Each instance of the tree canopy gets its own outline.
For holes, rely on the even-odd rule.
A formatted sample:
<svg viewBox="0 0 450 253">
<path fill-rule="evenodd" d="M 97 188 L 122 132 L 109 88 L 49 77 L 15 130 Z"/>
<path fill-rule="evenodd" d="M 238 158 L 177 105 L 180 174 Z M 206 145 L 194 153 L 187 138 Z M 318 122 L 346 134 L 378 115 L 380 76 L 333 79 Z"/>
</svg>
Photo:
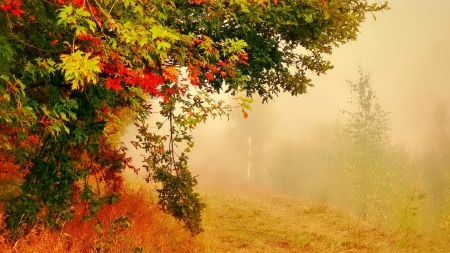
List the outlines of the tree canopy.
<svg viewBox="0 0 450 253">
<path fill-rule="evenodd" d="M 196 181 L 188 169 L 186 152 L 194 145 L 189 131 L 209 117 L 228 114 L 230 106 L 211 98 L 211 94 L 225 92 L 235 95 L 243 91 L 248 97 L 257 94 L 267 100 L 281 92 L 288 92 L 294 95 L 303 94 L 312 83 L 307 74 L 322 74 L 333 67 L 323 56 L 332 52 L 333 48 L 357 38 L 358 29 L 367 14 L 387 9 L 387 3 L 372 4 L 363 0 L 174 0 L 0 0 L 0 139 L 0 152 L 18 165 L 24 174 L 20 194 L 12 196 L 6 205 L 7 223 L 16 236 L 25 232 L 38 221 L 54 227 L 75 215 L 92 216 L 103 204 L 117 202 L 121 180 L 120 172 L 127 168 L 134 169 L 124 147 L 117 142 L 127 120 L 132 120 L 138 129 L 137 140 L 133 145 L 147 152 L 144 158 L 147 181 L 159 183 L 159 203 L 163 209 L 184 222 L 193 233 L 200 232 L 201 211 L 204 206 L 194 188 Z M 167 119 L 150 126 L 148 119 L 156 112 Z M 166 126 L 170 129 L 166 134 L 159 130 Z"/>
</svg>

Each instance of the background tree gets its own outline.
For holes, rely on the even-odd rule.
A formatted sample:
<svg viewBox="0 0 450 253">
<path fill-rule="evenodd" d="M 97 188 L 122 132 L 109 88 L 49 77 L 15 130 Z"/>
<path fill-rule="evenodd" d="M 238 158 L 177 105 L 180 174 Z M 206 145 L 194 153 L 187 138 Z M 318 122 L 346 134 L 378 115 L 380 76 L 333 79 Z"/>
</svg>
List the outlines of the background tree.
<svg viewBox="0 0 450 253">
<path fill-rule="evenodd" d="M 363 0 L 321 1 L 225 1 L 185 0 L 165 1 L 130 0 L 122 1 L 100 0 L 58 0 L 42 1 L 0 0 L 0 122 L 3 141 L 0 145 L 1 153 L 11 157 L 25 174 L 20 192 L 6 204 L 7 224 L 15 236 L 25 233 L 38 221 L 53 226 L 76 215 L 91 216 L 105 203 L 115 203 L 121 180 L 120 172 L 127 167 L 132 168 L 124 147 L 118 147 L 111 139 L 119 129 L 111 130 L 111 121 L 120 125 L 121 113 L 128 109 L 139 134 L 133 145 L 146 151 L 147 180 L 159 183 L 159 202 L 163 210 L 182 220 L 193 233 L 200 233 L 200 213 L 204 205 L 193 189 L 197 182 L 188 169 L 186 153 L 193 144 L 190 130 L 211 116 L 227 114 L 230 108 L 221 102 L 212 100 L 209 94 L 227 91 L 233 95 L 244 90 L 247 96 L 258 94 L 266 100 L 282 91 L 297 95 L 305 92 L 311 81 L 306 75 L 307 70 L 320 75 L 333 67 L 321 57 L 330 53 L 334 47 L 356 39 L 359 25 L 365 20 L 366 14 L 387 9 L 387 4 L 370 4 Z M 155 124 L 159 129 L 168 124 L 169 133 L 156 132 L 147 122 L 152 113 L 160 113 L 166 120 Z M 297 47 L 303 47 L 308 53 L 296 53 Z M 26 146 L 19 145 L 24 140 L 30 141 Z"/>
<path fill-rule="evenodd" d="M 429 202 L 427 206 L 427 211 L 432 214 L 434 220 L 426 221 L 431 224 L 438 222 L 440 228 L 447 233 L 450 228 L 450 142 L 450 130 L 449 132 L 450 117 L 448 105 L 444 103 L 439 103 L 435 108 L 431 116 L 431 131 L 424 145 L 424 150 L 420 158 L 420 165 L 422 169 L 423 179 L 428 191 Z"/>
<path fill-rule="evenodd" d="M 384 111 L 378 103 L 376 94 L 370 83 L 370 75 L 365 75 L 360 68 L 360 77 L 357 83 L 349 82 L 351 91 L 354 95 L 350 103 L 356 107 L 354 111 L 342 111 L 350 117 L 346 122 L 337 126 L 336 154 L 331 166 L 333 178 L 337 181 L 334 187 L 329 189 L 334 193 L 332 197 L 344 204 L 351 207 L 357 212 L 361 219 L 371 220 L 373 223 L 398 229 L 397 233 L 404 227 L 407 222 L 411 224 L 425 196 L 425 189 L 416 160 L 402 148 L 392 146 L 389 134 L 389 122 L 388 113 Z"/>
<path fill-rule="evenodd" d="M 432 132 L 428 139 L 427 148 L 423 155 L 426 179 L 431 186 L 430 193 L 436 198 L 435 201 L 441 203 L 444 199 L 446 194 L 448 194 L 450 182 L 450 168 L 449 170 L 450 162 L 450 119 L 447 105 L 443 104 L 438 104 L 435 109 L 431 119 L 432 121 Z"/>
<path fill-rule="evenodd" d="M 233 149 L 238 152 L 234 155 L 242 161 L 239 170 L 239 178 L 246 181 L 250 184 L 254 185 L 258 185 L 267 174 L 267 164 L 270 158 L 269 144 L 273 133 L 273 124 L 278 119 L 275 110 L 269 105 L 262 103 L 261 99 L 257 99 L 255 101 L 242 98 L 237 99 L 244 103 L 252 103 L 245 109 L 249 110 L 251 105 L 251 113 L 247 114 L 247 111 L 243 111 L 244 116 L 238 111 L 233 112 L 230 117 L 234 124 L 227 134 L 232 138 Z"/>
<path fill-rule="evenodd" d="M 371 208 L 375 210 L 377 208 L 370 206 L 376 203 L 379 197 L 387 192 L 386 188 L 387 184 L 385 175 L 389 173 L 387 163 L 387 155 L 390 151 L 390 145 L 388 113 L 384 111 L 378 103 L 376 95 L 371 86 L 370 79 L 370 75 L 365 75 L 360 68 L 360 77 L 357 83 L 349 82 L 351 91 L 355 96 L 348 102 L 355 106 L 355 111 L 342 111 L 349 116 L 348 121 L 337 127 L 337 148 L 335 173 L 338 180 L 338 186 L 340 197 L 345 196 L 355 205 L 359 205 L 359 208 L 366 209 Z"/>
</svg>

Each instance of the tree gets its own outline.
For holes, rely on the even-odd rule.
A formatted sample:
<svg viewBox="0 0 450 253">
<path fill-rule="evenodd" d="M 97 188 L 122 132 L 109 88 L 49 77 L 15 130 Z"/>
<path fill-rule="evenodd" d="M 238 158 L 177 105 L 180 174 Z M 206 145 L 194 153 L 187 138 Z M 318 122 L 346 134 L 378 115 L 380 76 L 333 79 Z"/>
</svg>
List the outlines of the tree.
<svg viewBox="0 0 450 253">
<path fill-rule="evenodd" d="M 450 123 L 450 119 L 448 105 L 441 103 L 436 106 L 431 116 L 431 134 L 429 135 L 425 144 L 426 149 L 423 153 L 423 161 L 424 175 L 425 179 L 430 186 L 430 193 L 434 198 L 434 202 L 440 206 L 448 196 L 449 192 L 450 178 L 450 169 L 449 171 L 450 160 L 449 156 L 450 152 L 450 133 L 449 129 Z"/>
<path fill-rule="evenodd" d="M 424 146 L 426 147 L 423 152 L 421 166 L 423 169 L 424 180 L 428 188 L 430 199 L 430 206 L 435 207 L 432 210 L 436 216 L 440 226 L 445 233 L 450 229 L 450 156 L 450 113 L 448 103 L 438 103 L 435 107 L 431 115 L 431 131 Z"/>
<path fill-rule="evenodd" d="M 366 207 L 369 203 L 373 203 L 373 196 L 379 196 L 383 190 L 383 173 L 385 176 L 387 171 L 386 160 L 386 153 L 389 152 L 390 144 L 389 130 L 387 114 L 378 103 L 376 95 L 371 86 L 370 79 L 370 75 L 365 75 L 360 68 L 360 77 L 357 83 L 349 82 L 353 96 L 349 103 L 355 106 L 354 111 L 342 111 L 349 116 L 348 121 L 337 126 L 337 150 L 336 157 L 333 161 L 336 177 L 339 181 L 337 186 L 341 194 L 352 201 L 353 205 L 361 204 L 360 208 Z"/>
<path fill-rule="evenodd" d="M 386 146 L 389 145 L 390 139 L 388 134 L 389 130 L 389 121 L 387 117 L 388 113 L 384 111 L 378 103 L 376 95 L 371 86 L 370 79 L 370 75 L 365 75 L 360 68 L 360 80 L 356 83 L 349 82 L 351 90 L 355 95 L 349 103 L 355 104 L 357 108 L 355 112 L 342 111 L 350 116 L 350 119 L 342 129 L 341 134 L 345 139 L 349 140 L 350 149 L 355 151 L 351 153 L 358 157 L 362 154 L 369 154 L 374 160 L 383 157 L 383 153 Z"/>
<path fill-rule="evenodd" d="M 242 103 L 250 105 L 243 112 L 243 118 L 241 112 L 234 112 L 229 116 L 235 123 L 234 127 L 230 128 L 228 134 L 227 134 L 233 143 L 233 150 L 236 151 L 236 155 L 243 163 L 238 167 L 240 179 L 245 179 L 248 184 L 255 185 L 262 184 L 261 180 L 263 179 L 264 170 L 267 170 L 266 166 L 269 153 L 267 150 L 269 141 L 271 137 L 273 129 L 273 124 L 276 120 L 276 113 L 274 109 L 267 104 L 263 104 L 261 100 L 253 101 L 253 99 L 239 98 Z M 252 109 L 250 115 L 246 114 L 248 109 Z"/>
<path fill-rule="evenodd" d="M 0 120 L 2 141 L 0 151 L 13 158 L 25 174 L 20 193 L 6 204 L 7 223 L 13 232 L 25 232 L 38 221 L 53 226 L 76 215 L 92 216 L 105 203 L 115 203 L 121 180 L 120 172 L 127 167 L 133 168 L 124 148 L 116 146 L 110 137 L 120 131 L 114 125 L 120 126 L 126 109 L 139 130 L 135 146 L 146 151 L 147 180 L 160 183 L 159 202 L 163 210 L 182 220 L 193 233 L 200 232 L 201 211 L 203 207 L 198 194 L 193 191 L 196 181 L 188 169 L 186 152 L 194 145 L 189 131 L 208 117 L 227 114 L 231 107 L 210 98 L 210 94 L 225 91 L 233 95 L 244 90 L 248 97 L 258 93 L 266 101 L 282 91 L 297 95 L 305 92 L 311 81 L 306 75 L 307 70 L 320 75 L 333 67 L 321 56 L 331 53 L 334 47 L 356 39 L 359 25 L 365 20 L 366 14 L 387 9 L 387 4 L 369 4 L 366 0 L 314 1 L 291 0 L 287 1 L 247 0 L 234 1 L 184 0 L 165 1 L 131 0 L 114 1 L 110 0 L 0 0 Z M 147 122 L 153 113 L 160 113 L 167 120 L 156 123 L 158 130 L 168 124 L 168 135 L 154 130 Z M 307 49 L 307 54 L 295 53 L 298 46 Z"/>
<path fill-rule="evenodd" d="M 349 82 L 353 98 L 348 102 L 355 106 L 353 111 L 342 111 L 350 117 L 346 122 L 337 126 L 336 158 L 332 159 L 333 176 L 337 181 L 336 188 L 332 189 L 338 199 L 344 199 L 345 204 L 352 206 L 365 218 L 377 222 L 384 222 L 393 225 L 386 220 L 392 216 L 387 214 L 387 208 L 392 208 L 392 213 L 396 213 L 395 206 L 411 193 L 416 194 L 415 190 L 410 192 L 410 187 L 413 187 L 415 182 L 411 178 L 412 171 L 407 170 L 404 160 L 411 161 L 400 157 L 405 153 L 393 147 L 390 142 L 388 113 L 378 104 L 377 97 L 370 82 L 370 75 L 365 75 L 360 68 L 360 77 L 357 83 Z"/>
</svg>

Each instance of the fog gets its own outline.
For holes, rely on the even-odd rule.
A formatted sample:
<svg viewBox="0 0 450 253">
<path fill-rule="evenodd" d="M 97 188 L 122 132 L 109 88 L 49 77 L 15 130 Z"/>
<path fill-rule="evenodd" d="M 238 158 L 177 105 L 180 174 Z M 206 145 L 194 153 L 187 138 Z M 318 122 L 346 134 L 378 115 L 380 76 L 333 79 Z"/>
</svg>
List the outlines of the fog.
<svg viewBox="0 0 450 253">
<path fill-rule="evenodd" d="M 345 204 L 347 197 L 332 198 L 333 192 L 338 190 L 338 186 L 332 182 L 336 174 L 330 173 L 333 161 L 331 157 L 336 156 L 336 130 L 338 124 L 345 124 L 349 117 L 341 112 L 356 110 L 355 105 L 348 103 L 352 96 L 347 80 L 358 82 L 360 66 L 370 77 L 371 85 L 383 110 L 388 112 L 390 144 L 393 149 L 392 154 L 398 161 L 392 162 L 402 168 L 403 172 L 393 172 L 405 178 L 405 186 L 398 185 L 398 204 L 400 211 L 408 199 L 419 199 L 419 192 L 424 192 L 430 202 L 442 202 L 450 187 L 448 179 L 441 179 L 449 174 L 450 163 L 432 158 L 431 153 L 439 149 L 436 145 L 436 121 L 448 119 L 450 107 L 450 75 L 448 69 L 450 65 L 450 15 L 450 2 L 443 0 L 430 1 L 418 0 L 390 0 L 391 10 L 377 14 L 376 22 L 370 15 L 361 28 L 358 40 L 337 48 L 328 58 L 335 67 L 325 75 L 313 77 L 315 87 L 308 88 L 308 93 L 295 97 L 283 93 L 267 104 L 261 105 L 256 98 L 248 118 L 244 119 L 239 112 L 232 115 L 231 120 L 211 120 L 194 131 L 196 145 L 191 155 L 191 169 L 198 177 L 200 184 L 213 182 L 228 186 L 247 184 L 272 190 L 289 195 L 309 197 L 332 204 Z M 439 206 L 434 209 L 442 219 L 443 207 Z M 444 122 L 442 131 L 448 134 L 449 124 Z M 246 178 L 249 160 L 251 171 L 250 181 Z M 252 139 L 251 155 L 248 154 L 250 135 Z M 440 156 L 447 156 L 440 151 Z"/>
<path fill-rule="evenodd" d="M 341 154 L 336 148 L 339 144 L 336 135 L 337 125 L 345 125 L 349 118 L 342 110 L 353 111 L 357 108 L 348 102 L 352 97 L 347 80 L 358 82 L 360 68 L 370 76 L 371 86 L 383 111 L 388 112 L 390 144 L 393 151 L 382 161 L 388 161 L 392 169 L 383 171 L 392 181 L 385 191 L 394 191 L 397 195 L 386 200 L 397 213 L 405 211 L 405 205 L 410 199 L 421 201 L 422 191 L 430 201 L 442 204 L 431 211 L 438 213 L 436 217 L 443 217 L 445 203 L 449 198 L 449 178 L 450 162 L 446 158 L 446 147 L 438 147 L 440 138 L 448 133 L 449 122 L 435 123 L 449 118 L 450 102 L 450 31 L 450 0 L 391 0 L 390 4 L 391 10 L 377 14 L 377 21 L 369 16 L 361 28 L 358 40 L 335 49 L 333 54 L 327 57 L 335 67 L 325 75 L 312 76 L 315 86 L 308 89 L 308 93 L 293 98 L 288 94 L 281 94 L 267 104 L 261 104 L 257 97 L 247 120 L 239 111 L 232 114 L 230 119 L 210 119 L 194 131 L 195 146 L 190 155 L 190 168 L 201 184 L 216 184 L 228 187 L 236 185 L 250 185 L 294 196 L 310 197 L 322 202 L 347 205 L 351 202 L 361 210 L 363 203 L 355 204 L 355 198 L 347 198 L 354 190 L 346 189 L 353 187 L 352 182 L 363 183 L 371 181 L 372 185 L 366 187 L 377 187 L 377 180 L 385 180 L 381 177 L 371 178 L 361 178 L 359 174 L 351 174 L 353 181 L 348 181 L 343 173 L 333 174 L 332 168 Z M 341 189 L 336 181 L 337 176 L 345 181 L 345 187 Z M 249 137 L 253 138 L 249 155 Z M 437 128 L 441 127 L 441 136 L 437 136 Z M 346 192 L 339 197 L 336 191 Z M 132 131 L 125 138 L 132 136 Z M 247 171 L 250 166 L 250 177 Z"/>
<path fill-rule="evenodd" d="M 276 117 L 271 130 L 277 133 L 278 139 L 303 137 L 308 138 L 315 133 L 317 128 L 334 125 L 337 120 L 343 120 L 341 110 L 350 110 L 352 106 L 347 103 L 351 96 L 347 80 L 357 81 L 359 65 L 367 72 L 371 74 L 371 82 L 380 104 L 384 110 L 391 113 L 390 122 L 392 142 L 414 150 L 421 149 L 430 132 L 431 115 L 438 104 L 449 102 L 450 94 L 450 33 L 448 29 L 450 25 L 450 2 L 445 0 L 426 1 L 422 0 L 394 0 L 389 2 L 391 10 L 377 14 L 376 22 L 370 15 L 360 30 L 360 34 L 357 41 L 348 43 L 336 49 L 328 59 L 336 66 L 325 75 L 313 77 L 315 87 L 308 88 L 308 93 L 293 98 L 288 94 L 282 94 L 268 105 L 255 108 L 249 118 L 265 113 L 256 111 L 270 109 L 277 112 L 269 117 Z M 225 120 L 220 122 L 216 120 L 199 127 L 195 132 L 196 148 L 192 159 L 201 160 L 203 149 L 208 149 L 220 143 L 220 137 L 227 138 L 225 130 L 233 125 Z M 212 138 L 217 138 L 213 145 L 207 141 Z M 203 166 L 208 166 L 207 158 Z M 221 153 L 227 150 L 216 150 Z"/>
</svg>

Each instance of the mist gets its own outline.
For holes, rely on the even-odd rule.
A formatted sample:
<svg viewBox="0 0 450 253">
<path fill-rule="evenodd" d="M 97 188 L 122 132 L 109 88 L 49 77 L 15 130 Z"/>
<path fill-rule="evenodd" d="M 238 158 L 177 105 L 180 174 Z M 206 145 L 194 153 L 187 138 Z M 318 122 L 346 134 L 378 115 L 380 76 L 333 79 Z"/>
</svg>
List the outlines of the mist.
<svg viewBox="0 0 450 253">
<path fill-rule="evenodd" d="M 222 119 L 211 120 L 194 130 L 195 146 L 190 156 L 190 167 L 201 184 L 215 184 L 227 187 L 249 185 L 293 196 L 309 197 L 321 202 L 349 207 L 356 212 L 367 214 L 372 207 L 372 215 L 398 225 L 404 222 L 410 207 L 437 223 L 447 219 L 450 182 L 450 140 L 450 105 L 450 76 L 447 69 L 450 65 L 450 35 L 447 31 L 450 24 L 450 1 L 417 1 L 396 0 L 390 2 L 391 10 L 378 15 L 376 22 L 370 15 L 363 25 L 358 40 L 336 49 L 329 59 L 335 67 L 324 76 L 313 76 L 315 86 L 308 89 L 308 93 L 295 97 L 283 93 L 265 105 L 256 97 L 248 118 L 244 118 L 239 111 L 232 114 L 230 120 Z M 370 74 L 370 82 L 378 103 L 387 115 L 389 129 L 386 131 L 389 151 L 382 158 L 386 168 L 385 175 L 362 179 L 359 175 L 332 172 L 337 160 L 341 154 L 337 151 L 339 126 L 345 125 L 349 118 L 343 111 L 356 111 L 357 107 L 349 102 L 353 96 L 348 81 L 358 82 L 360 67 L 365 74 Z M 376 180 L 390 181 L 391 186 L 386 185 L 385 191 L 394 191 L 395 196 L 386 192 L 377 192 L 380 206 L 371 206 L 363 199 L 368 196 L 356 191 L 354 184 L 364 182 L 368 189 L 379 187 L 385 183 Z M 346 182 L 344 188 L 337 183 L 338 177 Z M 391 217 L 384 216 L 380 210 L 392 213 Z M 417 223 L 425 224 L 430 221 L 424 219 Z M 354 177 L 350 182 L 345 176 Z"/>
<path fill-rule="evenodd" d="M 440 225 L 446 232 L 450 227 L 450 107 L 450 76 L 447 69 L 450 65 L 450 33 L 446 31 L 450 24 L 450 2 L 444 0 L 430 1 L 390 0 L 391 10 L 378 14 L 376 22 L 370 15 L 361 28 L 358 40 L 336 48 L 328 58 L 335 67 L 322 76 L 312 76 L 314 85 L 308 89 L 308 93 L 293 97 L 288 94 L 282 94 L 266 104 L 256 97 L 248 118 L 244 117 L 239 109 L 232 113 L 229 120 L 225 118 L 209 119 L 193 131 L 195 145 L 189 156 L 189 168 L 197 177 L 199 184 L 226 188 L 235 187 L 255 187 L 290 196 L 311 198 L 319 202 L 346 208 L 374 223 L 390 224 L 391 228 L 401 228 L 407 225 L 411 228 L 430 229 Z M 386 113 L 387 125 L 382 149 L 377 156 L 349 148 L 351 141 L 338 135 L 346 128 L 351 117 L 345 112 L 358 113 L 358 103 L 349 103 L 355 96 L 348 83 L 358 83 L 360 68 L 365 75 L 370 75 L 370 86 L 382 111 Z M 131 126 L 123 139 L 126 143 L 135 136 L 134 130 Z M 131 152 L 134 161 L 139 165 L 140 153 Z M 225 93 L 218 97 L 231 103 L 231 99 Z M 129 178 L 143 178 L 142 174 L 135 176 L 128 173 Z M 363 147 L 372 146 L 370 138 Z M 358 158 L 354 158 L 354 153 L 362 153 Z"/>
<path fill-rule="evenodd" d="M 450 33 L 446 31 L 450 24 L 450 18 L 447 14 L 450 9 L 450 2 L 444 0 L 432 1 L 418 1 L 395 0 L 389 2 L 391 10 L 378 14 L 376 22 L 370 15 L 363 25 L 357 41 L 349 43 L 336 49 L 329 59 L 335 67 L 325 75 L 313 77 L 315 86 L 308 89 L 308 93 L 293 97 L 288 94 L 281 94 L 267 105 L 258 106 L 250 113 L 249 120 L 260 115 L 264 117 L 264 110 L 275 111 L 269 116 L 274 118 L 270 131 L 276 133 L 276 140 L 311 138 L 318 129 L 335 126 L 336 121 L 343 120 L 342 110 L 350 110 L 352 106 L 348 102 L 351 96 L 347 80 L 357 81 L 359 65 L 371 76 L 371 83 L 384 110 L 391 113 L 390 122 L 392 144 L 401 145 L 412 151 L 419 151 L 423 149 L 431 131 L 432 116 L 436 107 L 450 100 L 450 76 L 447 71 L 450 64 Z M 199 161 L 206 149 L 211 150 L 210 138 L 214 138 L 214 145 L 226 145 L 227 131 L 235 126 L 233 122 L 218 119 L 209 121 L 195 130 L 196 148 L 191 158 Z M 226 156 L 226 149 L 216 151 Z M 204 159 L 203 167 L 208 167 L 208 160 Z"/>
</svg>

